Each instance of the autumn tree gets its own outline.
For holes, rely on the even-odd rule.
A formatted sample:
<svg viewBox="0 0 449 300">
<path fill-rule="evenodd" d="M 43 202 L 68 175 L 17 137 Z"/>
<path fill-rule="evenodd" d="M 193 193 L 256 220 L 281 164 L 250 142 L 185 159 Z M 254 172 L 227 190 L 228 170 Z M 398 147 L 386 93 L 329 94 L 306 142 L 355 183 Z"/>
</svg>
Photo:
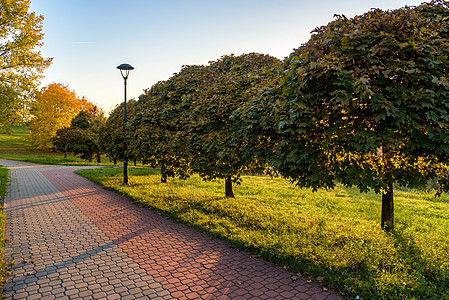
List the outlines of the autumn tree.
<svg viewBox="0 0 449 300">
<path fill-rule="evenodd" d="M 349 19 L 343 16 L 337 16 L 336 20 L 325 26 L 315 29 L 310 40 L 292 53 L 285 62 L 284 69 L 285 78 L 283 99 L 278 104 L 277 117 L 280 136 L 278 155 L 274 161 L 277 169 L 300 187 L 323 188 L 334 188 L 336 180 L 347 186 L 357 186 L 363 193 L 370 189 L 382 194 L 382 205 L 381 222 L 382 228 L 390 229 L 394 227 L 393 183 L 415 187 L 423 185 L 430 179 L 438 179 L 444 192 L 448 190 L 448 172 L 442 163 L 447 163 L 449 156 L 449 82 L 448 78 L 449 62 L 449 33 L 448 26 L 449 10 L 447 2 L 438 0 L 415 7 L 409 7 L 388 11 L 374 9 L 362 15 Z"/>
<path fill-rule="evenodd" d="M 36 50 L 42 45 L 43 36 L 42 29 L 43 16 L 36 16 L 34 12 L 29 12 L 30 1 L 26 0 L 19 0 L 15 1 L 5 0 L 0 0 L 0 131 L 8 131 L 10 124 L 19 118 L 18 114 L 23 110 L 27 110 L 27 102 L 31 97 L 32 92 L 36 87 L 39 82 L 41 72 L 50 65 L 52 59 L 42 57 L 40 51 Z"/>
<path fill-rule="evenodd" d="M 56 134 L 56 130 L 71 126 L 71 121 L 80 111 L 87 110 L 93 110 L 94 105 L 85 99 L 79 97 L 65 85 L 53 83 L 44 88 L 36 94 L 35 100 L 31 104 L 31 109 L 32 117 L 29 128 L 31 135 L 31 139 L 35 147 L 41 148 L 42 147 L 52 146 L 52 139 Z"/>
<path fill-rule="evenodd" d="M 101 157 L 100 134 L 103 130 L 105 123 L 104 114 L 95 107 L 90 111 L 82 111 L 72 119 L 71 126 L 57 130 L 56 135 L 52 140 L 56 149 L 65 153 L 65 155 L 70 152 L 76 155 L 80 155 L 81 159 L 86 159 L 92 162 L 94 154 L 98 163 L 101 163 Z"/>
</svg>

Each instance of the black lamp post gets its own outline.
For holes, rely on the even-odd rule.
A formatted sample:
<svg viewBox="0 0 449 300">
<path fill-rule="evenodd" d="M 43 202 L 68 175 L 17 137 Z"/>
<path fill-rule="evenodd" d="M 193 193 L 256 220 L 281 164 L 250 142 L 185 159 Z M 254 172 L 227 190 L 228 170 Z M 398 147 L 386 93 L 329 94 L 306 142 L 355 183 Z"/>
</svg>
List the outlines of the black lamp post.
<svg viewBox="0 0 449 300">
<path fill-rule="evenodd" d="M 124 178 L 122 186 L 123 185 L 128 185 L 128 173 L 127 146 L 126 134 L 127 112 L 127 81 L 129 73 L 129 71 L 135 69 L 129 64 L 125 63 L 118 66 L 117 69 L 119 69 L 123 78 L 124 78 Z"/>
</svg>

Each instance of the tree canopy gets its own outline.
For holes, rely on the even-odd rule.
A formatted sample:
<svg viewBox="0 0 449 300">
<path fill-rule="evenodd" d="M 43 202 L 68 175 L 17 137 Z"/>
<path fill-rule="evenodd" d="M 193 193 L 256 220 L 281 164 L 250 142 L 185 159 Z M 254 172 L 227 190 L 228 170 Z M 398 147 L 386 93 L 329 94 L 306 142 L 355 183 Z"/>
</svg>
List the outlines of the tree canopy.
<svg viewBox="0 0 449 300">
<path fill-rule="evenodd" d="M 68 127 L 57 130 L 56 135 L 52 140 L 56 149 L 65 153 L 65 155 L 69 152 L 73 153 L 76 155 L 80 155 L 81 158 L 89 160 L 90 163 L 95 155 L 98 163 L 101 163 L 101 149 L 99 137 L 104 128 L 105 120 L 104 113 L 95 107 L 90 111 L 82 111 L 72 119 L 70 127 Z"/>
<path fill-rule="evenodd" d="M 209 74 L 204 66 L 183 66 L 182 70 L 171 77 L 166 81 L 159 82 L 146 91 L 140 96 L 137 104 L 138 108 L 132 123 L 132 130 L 134 134 L 131 148 L 135 156 L 144 162 L 161 168 L 161 181 L 165 182 L 168 177 L 174 177 L 187 178 L 191 173 L 190 160 L 186 151 L 186 137 L 185 128 L 191 109 L 191 95 L 198 89 L 200 89 L 209 78 Z"/>
<path fill-rule="evenodd" d="M 27 102 L 32 98 L 32 92 L 36 87 L 39 81 L 41 72 L 50 65 L 52 60 L 51 58 L 43 58 L 37 48 L 41 46 L 43 37 L 42 28 L 43 16 L 36 16 L 34 12 L 29 12 L 30 0 L 19 0 L 15 1 L 5 0 L 0 0 L 0 130 L 8 130 L 10 124 L 19 118 L 18 114 L 24 109 L 26 109 Z"/>
<path fill-rule="evenodd" d="M 253 150 L 256 143 L 260 144 L 259 140 L 251 138 L 242 131 L 239 115 L 233 113 L 244 106 L 253 96 L 252 89 L 271 74 L 279 65 L 279 60 L 267 55 L 252 53 L 239 56 L 229 55 L 212 62 L 205 66 L 186 66 L 168 80 L 155 85 L 139 98 L 139 110 L 133 122 L 135 136 L 133 140 L 137 158 L 161 165 L 163 180 L 168 176 L 188 176 L 192 170 L 198 172 L 204 180 L 225 179 L 226 196 L 233 197 L 232 182 L 239 182 L 241 173 L 250 171 L 254 172 L 263 170 L 266 166 L 266 160 L 256 155 Z"/>
<path fill-rule="evenodd" d="M 281 135 L 275 167 L 299 186 L 316 188 L 333 188 L 337 180 L 348 186 L 357 186 L 362 192 L 371 189 L 383 194 L 382 227 L 388 223 L 393 227 L 393 182 L 412 187 L 420 186 L 432 178 L 439 178 L 443 189 L 447 190 L 447 169 L 441 164 L 449 159 L 449 120 L 448 41 L 448 4 L 443 1 L 433 1 L 416 7 L 409 7 L 388 11 L 374 9 L 362 15 L 349 19 L 343 16 L 337 16 L 336 20 L 325 26 L 315 29 L 310 40 L 292 53 L 284 64 L 284 93 L 277 112 L 278 125 Z"/>
<path fill-rule="evenodd" d="M 430 179 L 438 180 L 442 191 L 449 191 L 448 161 L 449 157 L 449 133 L 448 27 L 449 9 L 447 1 L 437 0 L 417 6 L 385 11 L 375 9 L 350 19 L 340 16 L 327 25 L 315 29 L 310 40 L 296 50 L 281 63 L 271 56 L 252 53 L 238 56 L 227 55 L 204 66 L 184 66 L 181 71 L 166 81 L 158 83 L 139 97 L 127 136 L 130 140 L 130 152 L 136 158 L 162 168 L 162 181 L 168 176 L 188 176 L 192 170 L 199 173 L 205 180 L 225 179 L 227 196 L 233 196 L 231 181 L 239 183 L 241 172 L 259 172 L 270 165 L 273 172 L 288 178 L 298 186 L 316 189 L 334 187 L 337 181 L 348 187 L 356 185 L 362 193 L 371 190 L 382 194 L 382 227 L 394 225 L 393 184 L 415 187 L 424 186 Z M 103 139 L 114 159 L 124 152 L 119 148 L 124 139 L 121 128 L 120 107 L 113 112 Z"/>
<path fill-rule="evenodd" d="M 107 156 L 115 161 L 124 159 L 124 151 L 125 147 L 124 140 L 125 142 L 124 123 L 124 103 L 119 103 L 109 115 L 108 119 L 106 121 L 104 126 L 99 135 L 100 142 L 100 146 L 103 152 L 107 154 Z M 135 114 L 136 101 L 132 99 L 127 102 L 127 115 L 129 119 L 133 118 Z M 128 151 L 127 159 L 134 160 L 135 158 L 132 153 L 133 152 Z M 127 140 L 129 146 L 129 135 L 133 135 L 127 130 Z M 127 127 L 130 127 L 130 122 L 127 122 Z"/>
<path fill-rule="evenodd" d="M 88 101 L 84 97 L 80 98 L 66 86 L 62 84 L 52 83 L 38 91 L 34 100 L 31 104 L 31 111 L 32 117 L 29 128 L 31 135 L 31 139 L 34 145 L 39 148 L 52 146 L 52 139 L 56 134 L 57 130 L 70 126 L 72 119 L 80 112 L 84 110 L 91 111 L 94 109 L 94 105 Z"/>
<path fill-rule="evenodd" d="M 244 134 L 241 121 L 234 112 L 244 107 L 253 97 L 252 89 L 275 71 L 280 61 L 268 55 L 252 53 L 238 56 L 228 55 L 210 63 L 207 67 L 209 78 L 191 97 L 192 105 L 185 127 L 187 143 L 187 147 L 193 170 L 197 171 L 204 179 L 224 179 L 226 183 L 226 196 L 233 197 L 232 182 L 240 183 L 240 174 L 246 172 L 262 172 L 266 167 L 266 158 L 255 155 L 254 149 L 258 141 L 250 138 Z"/>
</svg>

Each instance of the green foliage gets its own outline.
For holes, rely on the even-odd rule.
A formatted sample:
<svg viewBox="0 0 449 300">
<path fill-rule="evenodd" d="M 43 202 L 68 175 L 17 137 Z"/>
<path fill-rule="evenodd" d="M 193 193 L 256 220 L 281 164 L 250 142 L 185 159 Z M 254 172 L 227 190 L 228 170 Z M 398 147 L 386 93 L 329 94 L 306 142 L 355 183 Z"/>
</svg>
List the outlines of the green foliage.
<svg viewBox="0 0 449 300">
<path fill-rule="evenodd" d="M 4 199 L 4 198 L 6 191 L 6 187 L 8 180 L 8 170 L 0 165 L 0 199 Z"/>
<path fill-rule="evenodd" d="M 115 109 L 111 112 L 102 129 L 99 133 L 99 139 L 100 147 L 104 153 L 106 153 L 109 158 L 115 161 L 118 160 L 123 160 L 124 154 L 124 141 L 125 143 L 124 134 L 124 102 L 115 107 Z M 132 99 L 127 102 L 127 118 L 132 119 L 136 113 L 136 101 Z M 128 146 L 130 143 L 129 135 L 133 133 L 129 131 L 130 122 L 127 122 L 127 138 Z M 127 156 L 128 160 L 134 160 L 135 158 L 132 152 L 128 152 Z"/>
<path fill-rule="evenodd" d="M 42 46 L 43 33 L 42 32 L 42 16 L 36 16 L 34 12 L 29 12 L 30 0 L 19 0 L 15 1 L 7 0 L 1 0 L 0 3 L 0 117 L 0 132 L 9 132 L 10 125 L 22 121 L 23 113 L 31 97 L 34 90 L 39 82 L 40 75 L 50 64 L 52 59 L 42 57 L 40 52 L 35 49 Z"/>
<path fill-rule="evenodd" d="M 161 167 L 163 180 L 169 176 L 188 177 L 193 169 L 206 180 L 218 178 L 225 179 L 231 184 L 230 178 L 235 182 L 240 183 L 240 174 L 246 172 L 260 172 L 266 168 L 266 160 L 264 156 L 255 155 L 254 148 L 262 144 L 260 137 L 246 134 L 241 129 L 241 120 L 236 112 L 253 97 L 255 87 L 278 70 L 279 60 L 266 55 L 252 53 L 239 56 L 225 56 L 204 66 L 184 66 L 182 70 L 164 82 L 160 82 L 140 96 L 138 104 L 139 108 L 136 116 L 133 120 L 134 135 L 132 148 L 136 157 L 153 165 Z"/>
<path fill-rule="evenodd" d="M 255 146 L 259 141 L 248 138 L 243 131 L 241 121 L 234 112 L 242 107 L 251 100 L 253 93 L 253 88 L 267 77 L 276 72 L 279 61 L 271 56 L 252 53 L 239 56 L 223 56 L 218 60 L 210 63 L 207 68 L 210 73 L 209 78 L 192 96 L 192 108 L 189 113 L 186 128 L 187 149 L 193 169 L 207 180 L 214 179 L 223 179 L 233 176 L 233 181 L 240 182 L 239 174 L 246 171 L 261 172 L 267 167 L 265 157 L 255 156 L 254 150 Z"/>
<path fill-rule="evenodd" d="M 364 193 L 370 189 L 383 194 L 382 228 L 388 223 L 394 226 L 392 184 L 396 182 L 411 187 L 422 187 L 431 179 L 438 179 L 443 191 L 449 190 L 448 180 L 449 140 L 449 85 L 448 76 L 449 62 L 447 58 L 449 47 L 448 23 L 449 9 L 447 2 L 433 1 L 416 7 L 407 7 L 390 11 L 376 9 L 351 19 L 342 16 L 325 26 L 315 29 L 310 40 L 292 53 L 286 60 L 283 66 L 282 94 L 276 105 L 275 113 L 279 138 L 273 162 L 275 169 L 301 187 L 322 188 L 334 188 L 337 181 L 349 187 L 356 186 Z"/>
<path fill-rule="evenodd" d="M 157 83 L 139 97 L 137 113 L 132 122 L 132 130 L 134 134 L 131 145 L 131 149 L 136 157 L 154 167 L 159 167 L 162 169 L 161 176 L 163 182 L 169 177 L 177 177 L 186 178 L 191 175 L 190 159 L 186 151 L 186 134 L 184 131 L 192 105 L 191 100 L 191 94 L 196 90 L 201 88 L 205 81 L 209 79 L 207 69 L 202 66 L 184 66 L 180 72 L 172 76 L 169 80 Z"/>
<path fill-rule="evenodd" d="M 0 202 L 2 203 L 2 207 L 0 207 L 0 283 L 4 282 L 4 279 L 7 274 L 8 270 L 6 261 L 4 259 L 4 248 L 5 238 L 4 234 L 5 226 L 5 215 L 3 211 L 3 203 L 6 191 L 6 187 L 8 180 L 8 169 L 0 165 Z"/>
<path fill-rule="evenodd" d="M 348 186 L 356 185 L 362 192 L 371 188 L 378 192 L 387 190 L 387 182 L 398 182 L 403 185 L 422 186 L 431 178 L 447 179 L 447 170 L 438 163 L 448 161 L 449 155 L 448 123 L 449 119 L 449 84 L 447 73 L 449 61 L 447 57 L 449 43 L 447 27 L 449 9 L 446 2 L 434 1 L 417 7 L 408 7 L 390 11 L 373 10 L 363 15 L 348 19 L 342 16 L 325 26 L 315 29 L 311 40 L 293 52 L 284 64 L 284 96 L 278 108 L 277 116 L 281 137 L 276 166 L 282 174 L 289 177 L 300 186 L 319 188 L 331 188 L 335 186 L 335 178 Z M 443 186 L 446 191 L 449 187 Z"/>
<path fill-rule="evenodd" d="M 99 136 L 103 130 L 105 122 L 105 119 L 102 112 L 98 113 L 96 109 L 92 111 L 82 111 L 72 119 L 70 127 L 60 129 L 56 132 L 56 136 L 52 140 L 53 144 L 57 150 L 62 151 L 65 153 L 70 152 L 80 156 L 83 159 L 87 159 L 90 163 L 95 153 L 99 164 L 101 152 Z"/>
<path fill-rule="evenodd" d="M 285 180 L 243 175 L 245 184 L 234 188 L 238 197 L 234 199 L 222 198 L 221 183 L 215 180 L 204 183 L 198 175 L 193 175 L 187 180 L 174 179 L 166 184 L 161 184 L 156 170 L 130 168 L 133 179 L 131 186 L 122 187 L 122 172 L 117 169 L 82 170 L 77 172 L 106 187 L 127 195 L 140 205 L 157 209 L 177 220 L 206 231 L 235 245 L 307 277 L 312 277 L 344 293 L 352 300 L 357 294 L 364 299 L 449 299 L 449 265 L 447 261 L 449 254 L 449 219 L 447 215 L 449 208 L 449 197 L 434 198 L 432 193 L 413 191 L 397 191 L 397 228 L 391 234 L 378 230 L 376 213 L 380 210 L 381 203 L 374 192 L 361 193 L 355 188 L 346 188 L 339 184 L 332 190 L 321 190 L 314 192 L 310 189 L 299 190 Z"/>
</svg>

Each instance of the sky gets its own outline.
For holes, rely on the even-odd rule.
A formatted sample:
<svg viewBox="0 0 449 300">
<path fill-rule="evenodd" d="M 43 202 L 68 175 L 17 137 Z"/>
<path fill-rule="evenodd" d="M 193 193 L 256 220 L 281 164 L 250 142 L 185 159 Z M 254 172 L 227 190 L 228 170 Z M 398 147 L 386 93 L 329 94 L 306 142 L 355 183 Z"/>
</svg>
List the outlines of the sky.
<svg viewBox="0 0 449 300">
<path fill-rule="evenodd" d="M 53 64 L 45 71 L 41 86 L 45 86 L 51 83 L 62 83 L 100 107 L 107 113 L 124 100 L 124 81 L 116 67 L 123 63 L 130 63 L 135 69 L 130 72 L 127 82 L 127 99 L 137 98 L 154 84 L 167 79 L 181 70 L 183 65 L 204 65 L 225 55 L 256 52 L 270 55 L 282 59 L 308 40 L 313 29 L 327 24 L 333 20 L 335 13 L 349 17 L 362 14 L 373 8 L 390 9 L 418 5 L 423 1 L 405 0 L 203 0 L 31 0 L 31 11 L 43 16 L 44 45 L 40 49 L 44 57 L 53 57 Z"/>
</svg>

